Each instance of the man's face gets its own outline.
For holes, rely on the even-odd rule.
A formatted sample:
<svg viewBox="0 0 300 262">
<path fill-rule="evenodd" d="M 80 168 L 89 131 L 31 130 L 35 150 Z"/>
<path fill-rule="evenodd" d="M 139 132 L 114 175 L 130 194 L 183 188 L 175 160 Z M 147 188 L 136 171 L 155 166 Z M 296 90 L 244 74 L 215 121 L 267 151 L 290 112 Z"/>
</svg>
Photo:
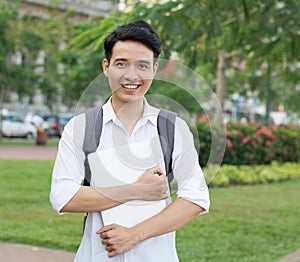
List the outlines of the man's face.
<svg viewBox="0 0 300 262">
<path fill-rule="evenodd" d="M 102 64 L 104 73 L 109 79 L 109 83 L 113 93 L 112 95 L 113 103 L 117 104 L 121 106 L 129 102 L 144 96 L 149 89 L 155 74 L 159 64 L 153 60 L 153 51 L 141 43 L 134 41 L 128 40 L 126 41 L 117 41 L 113 48 L 110 63 L 105 59 L 104 59 Z"/>
</svg>

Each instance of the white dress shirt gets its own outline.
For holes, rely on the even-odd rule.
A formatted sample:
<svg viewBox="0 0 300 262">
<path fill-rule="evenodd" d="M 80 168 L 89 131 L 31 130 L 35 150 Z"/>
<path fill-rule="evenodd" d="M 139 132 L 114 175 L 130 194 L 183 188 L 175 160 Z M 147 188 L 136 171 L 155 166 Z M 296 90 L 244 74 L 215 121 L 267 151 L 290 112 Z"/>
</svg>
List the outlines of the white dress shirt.
<svg viewBox="0 0 300 262">
<path fill-rule="evenodd" d="M 107 261 L 114 262 L 179 262 L 175 245 L 175 232 L 165 234 L 142 241 L 132 249 L 125 253 L 109 259 L 104 245 L 102 245 L 100 237 L 96 232 L 104 226 L 100 215 L 98 212 L 88 213 L 88 215 L 82 240 L 74 261 L 83 262 L 103 262 Z M 81 114 L 71 119 L 65 127 L 62 137 L 59 143 L 59 148 L 52 176 L 52 180 L 50 198 L 51 203 L 56 212 L 60 213 L 61 209 L 69 202 L 79 189 L 84 178 L 84 162 L 85 156 L 82 150 L 85 127 L 85 115 Z M 194 144 L 193 137 L 185 121 L 177 116 L 175 124 L 174 147 L 172 156 L 173 160 L 172 164 L 174 177 L 178 185 L 177 196 L 192 202 L 205 209 L 201 214 L 208 212 L 210 202 L 208 189 L 200 167 L 198 163 L 198 156 Z M 114 147 L 115 143 L 133 143 L 148 140 L 158 135 L 157 126 L 157 117 L 159 109 L 151 107 L 145 99 L 143 115 L 136 125 L 130 137 L 116 116 L 109 100 L 103 107 L 103 126 L 99 146 L 97 150 Z M 160 164 L 161 170 L 165 170 L 163 160 Z"/>
</svg>

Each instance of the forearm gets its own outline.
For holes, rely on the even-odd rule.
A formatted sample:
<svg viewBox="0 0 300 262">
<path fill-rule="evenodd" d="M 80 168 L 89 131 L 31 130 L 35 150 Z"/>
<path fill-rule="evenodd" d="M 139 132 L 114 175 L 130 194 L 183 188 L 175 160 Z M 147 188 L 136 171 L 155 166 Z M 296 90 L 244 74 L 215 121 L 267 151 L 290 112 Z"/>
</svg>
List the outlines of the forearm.
<svg viewBox="0 0 300 262">
<path fill-rule="evenodd" d="M 180 228 L 186 224 L 202 211 L 205 209 L 197 205 L 182 198 L 177 198 L 172 204 L 167 207 L 161 212 L 155 216 L 139 224 L 132 228 L 138 236 L 140 241 L 174 231 Z"/>
<path fill-rule="evenodd" d="M 168 195 L 165 193 L 167 186 L 165 180 L 165 176 L 162 175 L 156 178 L 153 174 L 156 169 L 151 169 L 145 172 L 135 183 L 122 185 L 118 186 L 108 187 L 99 187 L 81 186 L 73 197 L 59 212 L 99 212 L 116 206 L 129 201 L 134 200 L 144 200 L 148 201 L 161 200 L 167 198 Z"/>
<path fill-rule="evenodd" d="M 127 185 L 105 188 L 94 187 L 86 186 L 82 186 L 68 203 L 62 208 L 60 212 L 99 212 L 116 206 L 128 201 L 138 198 L 137 193 L 136 187 L 131 184 Z"/>
<path fill-rule="evenodd" d="M 124 227 L 116 224 L 106 225 L 96 232 L 102 239 L 102 244 L 105 245 L 108 252 L 108 256 L 111 257 L 124 253 L 131 249 L 140 242 L 149 238 L 175 231 L 183 226 L 191 220 L 204 209 L 198 205 L 178 197 L 170 206 L 166 207 L 163 211 L 149 219 L 131 228 Z"/>
</svg>

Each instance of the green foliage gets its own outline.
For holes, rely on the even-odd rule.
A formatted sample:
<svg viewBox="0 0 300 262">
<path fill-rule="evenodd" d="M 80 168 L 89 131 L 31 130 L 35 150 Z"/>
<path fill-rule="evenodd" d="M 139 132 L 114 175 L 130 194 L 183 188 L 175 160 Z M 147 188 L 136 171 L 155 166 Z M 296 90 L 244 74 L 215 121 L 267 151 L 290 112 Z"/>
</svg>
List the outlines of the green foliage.
<svg viewBox="0 0 300 262">
<path fill-rule="evenodd" d="M 292 129 L 291 127 L 277 127 L 275 126 L 263 127 L 257 124 L 244 126 L 240 124 L 231 124 L 227 126 L 227 148 L 223 163 L 239 165 L 248 164 L 267 164 L 273 161 L 299 161 L 300 157 L 300 149 L 299 130 Z"/>
<path fill-rule="evenodd" d="M 11 45 L 12 42 L 9 41 L 13 40 L 8 38 L 9 31 L 10 33 L 11 25 L 12 21 L 16 19 L 17 15 L 17 13 L 15 9 L 12 4 L 5 2 L 6 3 L 1 3 L 0 10 L 1 14 L 0 19 L 0 31 L 1 51 L 1 55 L 5 54 L 3 52 L 4 48 L 14 48 Z M 9 49 L 12 50 L 14 49 Z"/>
<path fill-rule="evenodd" d="M 92 22 L 85 22 L 82 24 L 76 24 L 74 30 L 75 35 L 71 41 L 70 40 L 69 46 L 74 50 L 91 51 L 103 54 L 103 44 L 104 40 L 108 34 L 112 31 L 119 25 L 124 23 L 125 15 L 123 17 L 118 14 L 112 16 L 105 19 L 101 19 L 100 21 L 96 20 Z"/>
<path fill-rule="evenodd" d="M 299 161 L 300 157 L 300 134 L 299 130 L 283 127 L 278 127 L 280 128 L 275 128 L 272 130 L 276 137 L 276 138 L 273 143 L 274 143 L 274 159 L 277 159 L 282 162 L 295 161 Z"/>
<path fill-rule="evenodd" d="M 15 14 L 11 19 L 5 18 L 6 26 L 3 25 L 6 31 L 6 37 L 0 49 L 7 45 L 11 49 L 4 51 L 0 51 L 1 60 L 5 61 L 4 65 L 8 65 L 6 71 L 1 69 L 1 77 L 0 81 L 5 88 L 4 90 L 15 91 L 20 95 L 27 94 L 32 96 L 36 88 L 40 88 L 47 98 L 47 103 L 50 107 L 56 102 L 58 93 L 66 94 L 67 97 L 77 100 L 79 96 L 76 91 L 77 96 L 69 96 L 69 92 L 61 92 L 62 84 L 66 85 L 66 90 L 71 84 L 62 72 L 64 68 L 70 69 L 72 65 L 62 59 L 62 49 L 64 42 L 68 42 L 73 35 L 72 29 L 74 25 L 70 23 L 68 19 L 75 15 L 74 13 L 67 13 L 64 15 L 58 14 L 55 10 L 49 9 L 50 20 L 41 20 L 28 14 L 21 16 L 17 16 L 17 13 L 9 10 L 15 10 L 21 7 L 16 3 L 7 4 L 7 0 L 1 7 L 1 12 Z M 22 59 L 20 66 L 9 60 L 10 56 L 17 53 L 21 55 Z M 36 64 L 38 56 L 43 53 L 45 60 L 40 64 Z M 76 79 L 72 78 L 72 85 L 76 85 Z M 14 30 L 9 30 L 10 26 Z M 67 99 L 66 103 L 70 102 Z"/>
<path fill-rule="evenodd" d="M 214 85 L 217 58 L 216 54 L 221 48 L 227 55 L 238 50 L 239 55 L 227 61 L 227 94 L 236 92 L 243 93 L 256 90 L 262 100 L 265 96 L 265 80 L 267 72 L 265 64 L 268 60 L 271 67 L 273 87 L 272 92 L 272 100 L 275 104 L 284 103 L 285 107 L 294 110 L 299 111 L 298 103 L 293 99 L 298 93 L 295 89 L 300 77 L 297 62 L 300 56 L 299 50 L 300 40 L 298 32 L 299 24 L 297 17 L 300 7 L 298 1 L 278 2 L 273 0 L 263 1 L 226 1 L 212 0 L 204 1 L 183 0 L 179 1 L 171 1 L 161 4 L 157 3 L 150 8 L 148 4 L 136 6 L 133 12 L 137 17 L 148 20 L 157 30 L 162 39 L 164 46 L 164 55 L 167 59 L 175 53 L 183 63 L 199 72 L 209 72 L 203 75 L 207 81 Z M 282 97 L 281 93 L 282 87 L 290 89 Z"/>
<path fill-rule="evenodd" d="M 190 113 L 195 113 L 202 112 L 202 110 L 195 98 L 181 87 L 177 86 L 173 84 L 154 80 L 150 89 L 148 93 L 151 94 L 159 94 L 159 95 L 167 97 L 176 101 L 186 110 Z M 162 107 L 162 105 L 157 105 L 158 107 Z"/>
<path fill-rule="evenodd" d="M 211 148 L 212 138 L 211 130 L 210 126 L 208 122 L 204 120 L 200 120 L 196 122 L 196 127 L 198 131 L 200 144 L 199 158 L 199 162 L 202 167 L 206 166 L 207 161 L 208 161 Z"/>
<path fill-rule="evenodd" d="M 38 52 L 43 49 L 44 45 L 44 40 L 40 34 L 31 28 L 27 29 L 22 29 L 22 31 L 20 31 L 19 41 L 18 46 L 19 48 L 24 50 L 24 54 L 25 53 L 33 56 L 33 58 L 37 58 Z M 33 23 L 30 21 L 26 22 L 25 24 L 29 23 Z"/>
<path fill-rule="evenodd" d="M 72 10 L 61 16 L 53 10 L 49 9 L 50 18 L 47 22 L 25 15 L 21 20 L 10 1 L 2 1 L 0 21 L 0 67 L 1 71 L 0 84 L 5 86 L 6 90 L 14 89 L 21 94 L 27 91 L 31 95 L 33 83 L 40 88 L 49 98 L 49 104 L 55 102 L 58 88 L 62 87 L 63 100 L 70 105 L 79 99 L 82 93 L 89 83 L 98 76 L 101 71 L 101 61 L 104 57 L 103 50 L 103 42 L 108 33 L 115 29 L 118 25 L 138 19 L 143 19 L 150 22 L 160 35 L 163 43 L 163 49 L 162 58 L 166 59 L 173 58 L 177 60 L 201 74 L 214 89 L 216 76 L 217 58 L 218 51 L 222 49 L 227 54 L 238 51 L 238 55 L 231 59 L 227 58 L 227 93 L 239 92 L 245 95 L 249 90 L 256 91 L 261 99 L 265 97 L 266 60 L 271 67 L 272 87 L 272 100 L 274 104 L 283 103 L 286 109 L 299 110 L 299 104 L 296 98 L 299 91 L 295 88 L 300 78 L 298 61 L 300 56 L 299 20 L 296 16 L 299 12 L 299 1 L 250 0 L 236 1 L 204 0 L 206 1 L 180 0 L 161 3 L 157 1 L 153 4 L 136 2 L 133 9 L 129 12 L 123 13 L 117 12 L 104 19 L 92 18 L 87 22 L 73 23 L 68 22 L 75 14 Z M 21 68 L 15 68 L 11 74 L 12 65 L 6 66 L 7 58 L 18 49 L 22 54 L 26 53 L 24 65 L 27 68 L 18 74 L 24 79 L 24 89 L 21 84 L 15 85 L 13 74 Z M 46 63 L 41 66 L 45 69 L 43 73 L 38 74 L 38 81 L 32 77 L 34 71 L 33 62 L 40 50 L 45 50 Z M 167 93 L 171 96 L 181 97 L 184 104 L 189 104 L 186 96 L 172 88 Z M 187 109 L 194 113 L 197 109 L 188 105 Z M 64 50 L 59 47 L 62 42 L 68 44 Z M 63 65 L 63 69 L 58 69 L 58 64 Z"/>
<path fill-rule="evenodd" d="M 15 66 L 11 66 L 10 71 L 11 75 L 10 84 L 11 89 L 15 91 L 20 95 L 25 95 L 23 94 L 32 95 L 34 94 L 34 88 L 37 82 L 38 82 L 39 76 L 34 72 L 35 66 L 33 65 L 13 65 Z"/>
<path fill-rule="evenodd" d="M 1 64 L 1 70 L 0 83 L 2 92 L 14 91 L 21 95 L 27 94 L 31 96 L 41 77 L 36 72 L 37 68 L 44 65 L 36 65 L 36 60 L 40 51 L 45 47 L 45 39 L 41 32 L 37 30 L 38 25 L 43 23 L 41 21 L 26 15 L 22 17 L 17 17 L 16 6 L 12 3 L 8 3 L 6 2 L 1 4 L 1 12 L 10 16 L 6 16 L 1 14 L 1 18 L 5 19 L 5 23 L 0 25 L 3 37 L 4 37 L 1 41 L 0 55 L 2 63 Z M 21 63 L 17 64 L 11 58 L 12 56 L 17 54 L 21 55 Z"/>
<path fill-rule="evenodd" d="M 238 123 L 227 123 L 226 144 L 226 150 L 222 164 L 239 165 L 262 164 L 268 164 L 273 161 L 286 162 L 296 162 L 300 160 L 300 131 L 292 127 L 286 126 L 268 126 L 266 127 L 259 124 L 253 124 L 245 125 Z M 205 166 L 209 157 L 211 146 L 212 134 L 209 123 L 206 121 L 199 120 L 197 123 L 197 127 L 200 141 L 200 148 L 199 159 L 202 166 Z"/>
<path fill-rule="evenodd" d="M 9 82 L 11 74 L 11 68 L 7 62 L 7 57 L 14 52 L 15 40 L 14 38 L 10 37 L 11 32 L 13 29 L 13 22 L 16 18 L 17 13 L 15 9 L 13 8 L 11 4 L 5 3 L 1 3 L 0 8 L 0 100 L 4 93 L 7 89 L 7 85 Z M 3 101 L 0 101 L 0 105 L 1 103 Z"/>
<path fill-rule="evenodd" d="M 65 50 L 63 53 L 63 58 L 64 60 L 67 56 L 70 62 L 71 58 L 73 61 L 70 63 L 65 65 L 62 82 L 63 87 L 63 94 L 64 100 L 66 104 L 72 104 L 75 100 L 75 103 L 79 99 L 83 92 L 88 86 L 101 72 L 100 67 L 101 69 L 101 60 L 98 54 L 93 52 L 89 54 L 82 55 L 73 51 Z M 99 90 L 102 88 L 99 86 Z"/>
<path fill-rule="evenodd" d="M 221 187 L 233 185 L 248 185 L 263 184 L 299 179 L 300 177 L 300 163 L 285 163 L 273 162 L 269 165 L 235 166 L 224 164 L 210 183 L 210 186 L 215 187 Z"/>
</svg>

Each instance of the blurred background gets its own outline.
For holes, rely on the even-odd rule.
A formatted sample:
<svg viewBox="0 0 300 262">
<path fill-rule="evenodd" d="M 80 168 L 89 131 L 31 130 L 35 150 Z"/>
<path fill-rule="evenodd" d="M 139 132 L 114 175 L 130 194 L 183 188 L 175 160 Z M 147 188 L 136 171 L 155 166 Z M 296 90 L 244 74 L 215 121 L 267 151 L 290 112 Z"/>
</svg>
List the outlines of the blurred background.
<svg viewBox="0 0 300 262">
<path fill-rule="evenodd" d="M 49 137 L 59 138 L 65 125 L 78 109 L 79 102 L 90 83 L 102 73 L 101 62 L 104 57 L 103 50 L 103 42 L 107 34 L 123 23 L 143 19 L 152 24 L 161 37 L 163 45 L 161 75 L 174 79 L 179 75 L 176 71 L 176 64 L 182 64 L 200 76 L 208 84 L 215 94 L 215 100 L 206 92 L 201 95 L 205 102 L 200 105 L 188 91 L 197 88 L 197 82 L 187 81 L 186 86 L 180 87 L 170 83 L 155 81 L 149 93 L 169 97 L 177 101 L 190 115 L 197 128 L 198 133 L 201 134 L 203 163 L 207 160 L 211 135 L 205 133 L 203 121 L 207 123 L 220 119 L 227 124 L 227 146 L 229 150 L 235 144 L 236 162 L 240 161 L 238 145 L 253 147 L 253 143 L 262 146 L 247 157 L 246 163 L 268 163 L 278 158 L 272 156 L 265 160 L 250 160 L 259 152 L 270 146 L 277 147 L 281 143 L 292 156 L 289 160 L 295 161 L 299 160 L 300 94 L 300 62 L 299 1 L 266 0 L 262 1 L 248 0 L 235 1 L 217 0 L 146 1 L 122 0 L 101 1 L 85 0 L 62 0 L 58 1 L 38 0 L 0 0 L 0 25 L 0 128 L 3 138 L 23 137 L 29 139 L 36 138 L 39 130 L 44 130 Z M 99 80 L 95 95 L 87 97 L 88 107 L 103 103 L 106 97 Z M 262 141 L 253 141 L 266 125 L 274 136 Z M 224 161 L 232 163 L 234 158 L 227 149 Z M 292 152 L 290 148 L 290 141 L 294 141 Z M 232 131 L 242 133 L 238 136 L 233 135 Z M 86 105 L 80 104 L 83 111 Z M 217 103 L 222 107 L 218 111 Z"/>
<path fill-rule="evenodd" d="M 166 65 L 166 73 L 172 73 L 172 60 L 179 62 L 197 72 L 214 90 L 222 107 L 226 122 L 257 122 L 265 124 L 288 125 L 300 126 L 299 79 L 300 69 L 299 10 L 300 1 L 286 1 L 272 0 L 256 1 L 252 0 L 232 1 L 209 0 L 203 1 L 188 0 L 176 1 L 155 1 L 113 0 L 109 1 L 77 0 L 50 1 L 46 0 L 15 0 L 5 1 L 1 0 L 0 27 L 0 108 L 19 114 L 24 119 L 36 114 L 45 119 L 50 117 L 49 121 L 59 123 L 60 113 L 72 115 L 82 93 L 92 80 L 101 73 L 101 61 L 103 57 L 102 43 L 106 35 L 120 24 L 138 19 L 144 19 L 151 23 L 161 36 L 164 48 L 162 58 L 170 60 L 170 64 Z M 172 97 L 182 104 L 186 104 L 189 99 L 174 87 L 155 91 Z M 199 108 L 190 106 L 187 109 L 193 114 L 199 113 Z M 51 135 L 57 133 L 51 130 Z"/>
</svg>

